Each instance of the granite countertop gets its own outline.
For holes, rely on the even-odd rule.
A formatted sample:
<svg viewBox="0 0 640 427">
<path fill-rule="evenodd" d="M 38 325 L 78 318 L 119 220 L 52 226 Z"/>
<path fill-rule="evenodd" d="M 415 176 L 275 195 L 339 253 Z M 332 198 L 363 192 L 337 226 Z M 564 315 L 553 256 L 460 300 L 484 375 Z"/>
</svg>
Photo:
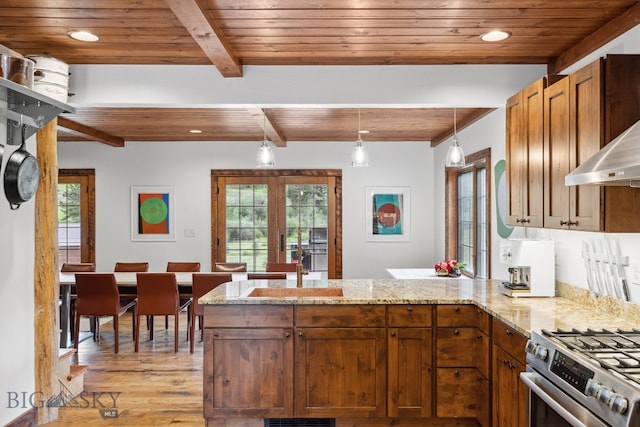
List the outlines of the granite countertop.
<svg viewBox="0 0 640 427">
<path fill-rule="evenodd" d="M 500 292 L 501 282 L 496 280 L 464 279 L 451 278 L 447 280 L 435 279 L 421 279 L 413 280 L 391 279 L 317 280 L 305 280 L 304 288 L 343 287 L 343 297 L 247 297 L 253 289 L 268 287 L 273 288 L 296 287 L 295 281 L 275 280 L 264 280 L 229 282 L 218 287 L 201 298 L 199 302 L 206 305 L 243 304 L 439 304 L 475 304 L 503 322 L 526 335 L 532 331 L 579 328 L 619 328 L 628 329 L 638 326 L 631 321 L 624 319 L 562 297 L 546 298 L 510 298 Z"/>
</svg>

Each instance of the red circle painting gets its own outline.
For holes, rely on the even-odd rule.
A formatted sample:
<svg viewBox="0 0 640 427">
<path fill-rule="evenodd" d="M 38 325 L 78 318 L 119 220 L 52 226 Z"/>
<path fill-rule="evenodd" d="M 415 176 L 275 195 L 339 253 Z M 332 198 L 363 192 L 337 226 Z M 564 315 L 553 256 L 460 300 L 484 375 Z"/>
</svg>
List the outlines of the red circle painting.
<svg viewBox="0 0 640 427">
<path fill-rule="evenodd" d="M 401 219 L 401 213 L 399 208 L 396 204 L 390 203 L 385 203 L 378 208 L 377 213 L 377 219 L 379 223 L 385 227 L 392 227 L 399 223 Z"/>
</svg>

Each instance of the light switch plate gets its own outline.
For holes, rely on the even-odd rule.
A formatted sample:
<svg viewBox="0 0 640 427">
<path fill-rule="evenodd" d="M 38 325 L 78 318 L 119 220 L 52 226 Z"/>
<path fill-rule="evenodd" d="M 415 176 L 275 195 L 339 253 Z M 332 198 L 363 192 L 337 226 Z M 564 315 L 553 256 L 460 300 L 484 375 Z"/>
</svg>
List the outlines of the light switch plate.
<svg viewBox="0 0 640 427">
<path fill-rule="evenodd" d="M 195 237 L 196 235 L 196 230 L 192 228 L 185 228 L 184 231 L 184 236 L 187 237 Z"/>
</svg>

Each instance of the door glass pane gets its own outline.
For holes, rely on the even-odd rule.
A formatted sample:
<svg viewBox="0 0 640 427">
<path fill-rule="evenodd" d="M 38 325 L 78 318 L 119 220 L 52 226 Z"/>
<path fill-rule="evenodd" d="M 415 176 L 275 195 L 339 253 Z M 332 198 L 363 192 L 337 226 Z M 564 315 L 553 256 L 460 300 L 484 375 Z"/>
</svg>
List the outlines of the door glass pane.
<svg viewBox="0 0 640 427">
<path fill-rule="evenodd" d="M 58 235 L 59 267 L 64 263 L 77 263 L 81 262 L 81 217 L 80 190 L 81 186 L 78 182 L 68 184 L 58 184 L 57 190 L 58 204 Z"/>
<path fill-rule="evenodd" d="M 474 221 L 473 223 L 474 209 L 473 178 L 473 173 L 471 171 L 458 174 L 458 232 L 457 253 L 458 261 L 467 265 L 464 269 L 473 274 L 474 269 L 472 255 L 473 257 L 473 247 Z"/>
<path fill-rule="evenodd" d="M 246 262 L 248 271 L 261 271 L 265 270 L 268 257 L 268 188 L 266 184 L 243 184 L 226 186 L 226 262 Z"/>
<path fill-rule="evenodd" d="M 313 271 L 328 272 L 327 246 L 328 202 L 327 192 L 328 186 L 324 184 L 286 184 L 286 204 L 285 208 L 287 244 L 286 262 L 298 262 L 298 227 L 301 227 L 301 241 L 302 261 L 304 268 Z"/>
</svg>

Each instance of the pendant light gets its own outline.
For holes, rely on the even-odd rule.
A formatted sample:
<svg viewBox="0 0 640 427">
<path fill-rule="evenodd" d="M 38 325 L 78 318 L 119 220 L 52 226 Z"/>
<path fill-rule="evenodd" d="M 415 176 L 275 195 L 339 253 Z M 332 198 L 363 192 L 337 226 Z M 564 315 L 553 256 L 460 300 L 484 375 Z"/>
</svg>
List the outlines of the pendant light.
<svg viewBox="0 0 640 427">
<path fill-rule="evenodd" d="M 257 151 L 256 158 L 256 168 L 271 168 L 275 167 L 275 160 L 274 153 L 270 145 L 270 141 L 266 138 L 266 112 L 263 111 L 263 139 L 260 144 Z"/>
<path fill-rule="evenodd" d="M 353 148 L 351 156 L 351 167 L 369 167 L 369 157 L 367 152 L 364 146 L 360 135 L 364 134 L 369 133 L 369 131 L 360 129 L 360 109 L 358 109 L 358 132 L 357 139 Z"/>
<path fill-rule="evenodd" d="M 464 153 L 458 142 L 457 135 L 456 113 L 456 109 L 454 106 L 454 128 L 453 143 L 449 148 L 447 152 L 445 163 L 446 167 L 461 167 L 465 166 L 465 158 Z"/>
</svg>

